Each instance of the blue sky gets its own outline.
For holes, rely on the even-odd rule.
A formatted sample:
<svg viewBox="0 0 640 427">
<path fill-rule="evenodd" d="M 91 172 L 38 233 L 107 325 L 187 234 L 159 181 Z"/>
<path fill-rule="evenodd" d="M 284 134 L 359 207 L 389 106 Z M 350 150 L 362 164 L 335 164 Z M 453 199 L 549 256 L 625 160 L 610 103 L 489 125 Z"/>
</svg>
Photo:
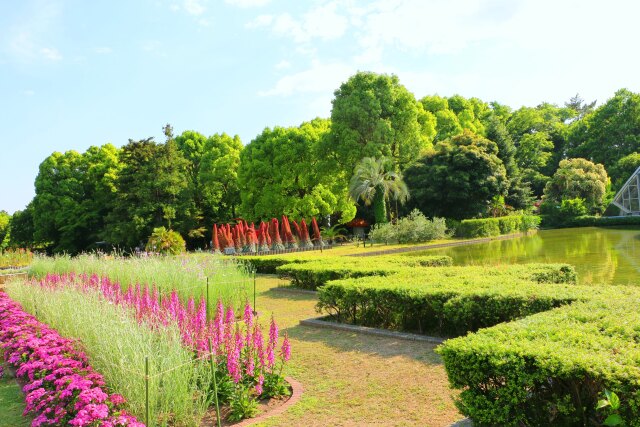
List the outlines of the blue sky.
<svg viewBox="0 0 640 427">
<path fill-rule="evenodd" d="M 54 151 L 79 150 L 109 142 L 121 147 L 129 140 L 153 136 L 162 141 L 162 125 L 171 123 L 176 133 L 191 129 L 210 135 L 219 131 L 239 135 L 246 144 L 266 127 L 295 125 L 318 116 L 329 117 L 333 91 L 357 69 L 393 73 L 418 97 L 429 94 L 473 96 L 518 107 L 547 101 L 561 104 L 579 92 L 585 100 L 603 102 L 621 87 L 640 92 L 639 30 L 636 21 L 640 7 L 635 1 L 463 0 L 295 1 L 273 0 L 0 0 L 0 208 L 11 212 L 23 208 L 34 195 L 33 184 L 40 162 Z"/>
</svg>

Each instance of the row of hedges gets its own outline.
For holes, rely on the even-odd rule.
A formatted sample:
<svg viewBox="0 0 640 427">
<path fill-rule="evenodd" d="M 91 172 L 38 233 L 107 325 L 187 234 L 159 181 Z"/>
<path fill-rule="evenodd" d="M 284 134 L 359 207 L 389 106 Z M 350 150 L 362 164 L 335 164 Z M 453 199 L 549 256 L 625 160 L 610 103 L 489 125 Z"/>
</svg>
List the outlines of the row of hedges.
<svg viewBox="0 0 640 427">
<path fill-rule="evenodd" d="M 453 262 L 452 258 L 448 256 L 418 256 L 414 257 L 396 256 L 379 256 L 375 257 L 358 258 L 350 257 L 332 257 L 319 260 L 286 264 L 277 267 L 276 271 L 280 276 L 289 278 L 294 286 L 305 289 L 314 290 L 332 280 L 373 276 L 387 276 L 396 273 L 405 267 L 438 267 L 451 266 Z"/>
<path fill-rule="evenodd" d="M 640 216 L 608 217 L 588 216 L 568 217 L 562 218 L 547 216 L 542 216 L 542 226 L 545 227 L 563 228 L 584 227 L 593 226 L 597 227 L 616 226 L 640 226 Z"/>
<path fill-rule="evenodd" d="M 434 333 L 445 336 L 455 336 L 568 304 L 585 297 L 595 289 L 575 285 L 576 275 L 573 267 L 562 264 L 530 264 L 493 267 L 450 267 L 421 269 L 418 275 L 414 269 L 402 268 L 396 274 L 385 277 L 371 277 L 333 281 L 319 289 L 318 311 L 328 313 L 337 321 L 367 326 L 399 330 Z"/>
<path fill-rule="evenodd" d="M 489 237 L 520 232 L 524 232 L 535 229 L 540 225 L 541 220 L 539 216 L 529 215 L 512 215 L 503 217 L 478 219 L 469 219 L 461 221 L 457 228 L 456 233 L 459 237 L 470 238 L 485 237 Z"/>
<path fill-rule="evenodd" d="M 621 401 L 620 414 L 629 426 L 640 426 L 640 292 L 632 287 L 607 287 L 611 299 L 599 294 L 587 302 L 576 302 L 569 306 L 528 317 L 519 321 L 499 325 L 467 336 L 446 341 L 437 351 L 442 355 L 451 386 L 461 390 L 457 404 L 462 413 L 470 417 L 480 425 L 521 426 L 538 426 L 547 425 L 570 426 L 602 425 L 607 412 L 596 410 L 598 400 L 605 389 L 616 392 Z"/>
</svg>

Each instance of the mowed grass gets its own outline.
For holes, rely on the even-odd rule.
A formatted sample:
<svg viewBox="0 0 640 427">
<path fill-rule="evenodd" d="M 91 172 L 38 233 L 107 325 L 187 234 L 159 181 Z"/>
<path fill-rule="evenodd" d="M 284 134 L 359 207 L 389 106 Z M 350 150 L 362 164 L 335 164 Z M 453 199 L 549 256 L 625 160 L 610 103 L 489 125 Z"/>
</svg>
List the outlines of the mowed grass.
<svg viewBox="0 0 640 427">
<path fill-rule="evenodd" d="M 283 331 L 288 331 L 292 344 L 292 359 L 287 373 L 302 383 L 304 390 L 302 400 L 281 415 L 267 420 L 259 426 L 328 426 L 395 425 L 447 426 L 462 418 L 453 403 L 454 392 L 449 389 L 446 373 L 439 357 L 434 352 L 435 345 L 387 338 L 380 338 L 346 332 L 313 328 L 299 325 L 301 319 L 316 317 L 315 305 L 317 301 L 315 295 L 301 294 L 275 289 L 285 283 L 273 276 L 258 276 L 257 310 L 263 318 L 268 318 L 273 313 Z"/>
<path fill-rule="evenodd" d="M 0 379 L 0 427 L 26 427 L 30 425 L 31 419 L 22 416 L 25 406 L 24 397 L 14 378 L 7 369 L 5 371 L 4 377 Z"/>
</svg>

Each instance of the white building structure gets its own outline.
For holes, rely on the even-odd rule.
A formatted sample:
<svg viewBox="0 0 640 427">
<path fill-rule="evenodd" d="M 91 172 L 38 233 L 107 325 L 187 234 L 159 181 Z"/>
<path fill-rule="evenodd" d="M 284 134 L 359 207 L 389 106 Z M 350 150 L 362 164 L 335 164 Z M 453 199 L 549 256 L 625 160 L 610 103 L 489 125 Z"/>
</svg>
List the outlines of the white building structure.
<svg viewBox="0 0 640 427">
<path fill-rule="evenodd" d="M 621 215 L 627 216 L 630 215 L 640 215 L 640 166 L 631 176 L 613 199 L 613 204 L 621 209 Z"/>
</svg>

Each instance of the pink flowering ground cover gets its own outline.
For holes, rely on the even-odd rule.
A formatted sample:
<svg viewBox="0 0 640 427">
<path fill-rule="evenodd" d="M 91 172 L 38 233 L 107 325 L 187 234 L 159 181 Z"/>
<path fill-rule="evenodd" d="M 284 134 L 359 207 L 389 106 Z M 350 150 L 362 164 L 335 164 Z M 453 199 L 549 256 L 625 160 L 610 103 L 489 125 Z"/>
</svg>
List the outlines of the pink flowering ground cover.
<svg viewBox="0 0 640 427">
<path fill-rule="evenodd" d="M 163 326 L 174 324 L 178 326 L 183 346 L 193 351 L 194 360 L 207 364 L 213 358 L 217 374 L 216 387 L 220 403 L 229 406 L 229 420 L 235 420 L 255 416 L 257 409 L 257 400 L 288 395 L 289 389 L 282 374 L 283 367 L 291 356 L 291 347 L 286 333 L 279 345 L 279 329 L 272 317 L 267 340 L 263 339 L 263 330 L 255 317 L 251 306 L 246 304 L 240 321 L 231 306 L 225 308 L 221 301 L 217 303 L 214 317 L 208 320 L 206 300 L 202 299 L 197 304 L 192 297 L 185 303 L 180 300 L 176 291 L 163 298 L 156 288 L 137 285 L 123 291 L 121 285 L 105 277 L 69 274 L 65 275 L 49 274 L 41 280 L 28 282 L 32 286 L 38 286 L 53 291 L 57 289 L 72 287 L 83 292 L 97 292 L 109 302 L 127 308 L 139 322 L 159 331 L 164 330 Z M 205 391 L 213 401 L 213 388 L 207 385 Z"/>
<path fill-rule="evenodd" d="M 3 349 L 5 361 L 16 369 L 16 376 L 26 384 L 23 388 L 26 398 L 25 414 L 32 413 L 35 417 L 31 426 L 55 426 L 68 425 L 72 426 L 131 427 L 145 426 L 123 410 L 124 398 L 117 394 L 110 394 L 107 389 L 103 377 L 92 369 L 85 354 L 77 349 L 73 341 L 60 336 L 57 332 L 22 310 L 20 305 L 11 300 L 4 292 L 0 292 L 0 345 Z"/>
</svg>

